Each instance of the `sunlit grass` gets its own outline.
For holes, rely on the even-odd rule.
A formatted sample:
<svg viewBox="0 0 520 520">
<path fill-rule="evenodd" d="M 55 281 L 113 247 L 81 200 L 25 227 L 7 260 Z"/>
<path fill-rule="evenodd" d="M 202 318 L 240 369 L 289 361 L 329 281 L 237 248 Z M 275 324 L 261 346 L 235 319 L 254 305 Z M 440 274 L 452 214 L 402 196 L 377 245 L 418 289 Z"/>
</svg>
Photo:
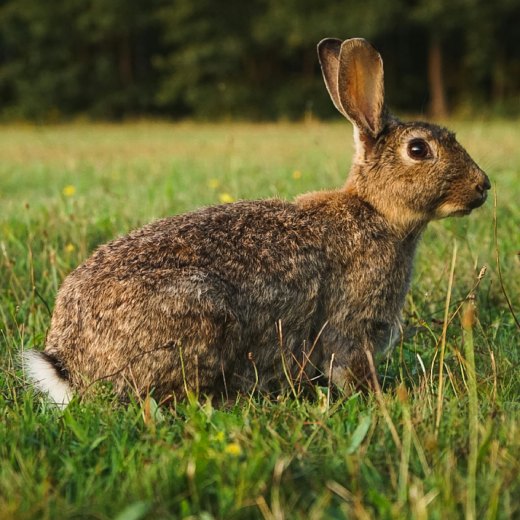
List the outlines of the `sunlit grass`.
<svg viewBox="0 0 520 520">
<path fill-rule="evenodd" d="M 325 388 L 318 391 L 316 399 L 283 395 L 278 401 L 246 398 L 220 409 L 195 401 L 157 409 L 152 401 L 122 406 L 102 394 L 90 402 L 75 402 L 62 414 L 26 388 L 16 355 L 24 348 L 42 348 L 58 284 L 98 245 L 154 218 L 246 198 L 280 197 L 290 199 L 302 192 L 342 185 L 352 154 L 351 130 L 347 124 L 193 125 L 144 122 L 124 125 L 14 126 L 0 128 L 0 518 L 104 518 L 228 518 L 461 518 L 474 512 L 477 518 L 516 518 L 520 513 L 519 330 L 503 295 L 505 291 L 518 318 L 520 314 L 520 126 L 518 122 L 452 122 L 451 126 L 473 157 L 490 176 L 498 197 L 469 217 L 432 223 L 419 249 L 412 289 L 406 303 L 404 341 L 379 368 L 383 375 L 383 395 L 330 399 Z M 477 306 L 469 346 L 461 324 L 461 305 L 471 293 Z M 444 368 L 440 372 L 438 352 L 445 336 Z M 451 265 L 454 257 L 450 306 L 446 307 Z M 496 210 L 498 240 L 495 244 L 494 215 Z M 497 253 L 501 263 L 502 285 L 498 276 Z"/>
</svg>

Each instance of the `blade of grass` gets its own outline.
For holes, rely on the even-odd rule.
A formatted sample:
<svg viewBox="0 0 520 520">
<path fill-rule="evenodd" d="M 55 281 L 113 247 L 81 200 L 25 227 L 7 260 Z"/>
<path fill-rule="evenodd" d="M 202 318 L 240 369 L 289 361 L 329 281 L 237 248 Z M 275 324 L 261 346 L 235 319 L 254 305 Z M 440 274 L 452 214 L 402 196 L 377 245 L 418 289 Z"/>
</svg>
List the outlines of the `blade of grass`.
<svg viewBox="0 0 520 520">
<path fill-rule="evenodd" d="M 440 350 L 439 369 L 439 381 L 437 401 L 437 408 L 435 428 L 436 436 L 438 436 L 442 414 L 443 396 L 443 388 L 444 362 L 446 342 L 447 329 L 449 321 L 449 312 L 452 290 L 457 253 L 457 242 L 454 243 L 451 266 L 446 297 L 444 316 Z"/>
<path fill-rule="evenodd" d="M 516 316 L 510 299 L 508 295 L 504 285 L 500 261 L 499 249 L 498 244 L 498 231 L 497 206 L 497 191 L 495 187 L 494 196 L 493 223 L 494 225 L 494 236 L 495 252 L 498 275 L 500 286 L 510 312 L 517 327 L 520 329 L 520 322 Z"/>
<path fill-rule="evenodd" d="M 474 352 L 473 331 L 473 327 L 475 323 L 475 305 L 474 300 L 470 300 L 465 306 L 462 319 L 467 378 L 468 398 L 469 449 L 467 474 L 466 517 L 467 520 L 474 520 L 476 517 L 476 478 L 478 451 L 478 402 L 476 380 Z"/>
</svg>

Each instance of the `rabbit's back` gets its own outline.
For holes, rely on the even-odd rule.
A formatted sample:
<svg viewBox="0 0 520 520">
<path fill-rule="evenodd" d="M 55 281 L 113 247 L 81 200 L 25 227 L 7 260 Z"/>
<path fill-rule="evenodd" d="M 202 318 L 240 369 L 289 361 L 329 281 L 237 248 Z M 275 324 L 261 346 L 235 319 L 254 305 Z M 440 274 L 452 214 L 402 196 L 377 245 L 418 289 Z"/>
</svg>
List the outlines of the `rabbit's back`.
<svg viewBox="0 0 520 520">
<path fill-rule="evenodd" d="M 296 351 L 313 336 L 322 275 L 327 271 L 321 245 L 325 232 L 309 211 L 303 211 L 294 204 L 273 200 L 258 202 L 244 202 L 208 208 L 189 214 L 160 220 L 99 248 L 90 259 L 68 276 L 59 292 L 45 351 L 60 359 L 73 386 L 82 389 L 99 379 L 111 380 L 119 392 L 131 386 L 133 379 L 141 392 L 155 389 L 158 393 L 181 392 L 186 388 L 213 393 L 238 388 L 251 388 L 258 370 L 265 374 L 261 382 L 266 387 L 279 385 L 282 344 L 285 352 Z"/>
</svg>

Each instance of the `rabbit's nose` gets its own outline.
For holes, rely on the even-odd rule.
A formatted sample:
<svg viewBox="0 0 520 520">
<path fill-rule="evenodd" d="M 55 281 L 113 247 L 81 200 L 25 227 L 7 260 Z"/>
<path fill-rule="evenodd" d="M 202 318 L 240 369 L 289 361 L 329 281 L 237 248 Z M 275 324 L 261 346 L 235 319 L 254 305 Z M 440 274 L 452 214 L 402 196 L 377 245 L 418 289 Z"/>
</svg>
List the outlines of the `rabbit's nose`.
<svg viewBox="0 0 520 520">
<path fill-rule="evenodd" d="M 483 180 L 475 186 L 477 192 L 482 195 L 488 190 L 492 187 L 491 186 L 488 176 L 484 174 L 483 176 Z"/>
</svg>

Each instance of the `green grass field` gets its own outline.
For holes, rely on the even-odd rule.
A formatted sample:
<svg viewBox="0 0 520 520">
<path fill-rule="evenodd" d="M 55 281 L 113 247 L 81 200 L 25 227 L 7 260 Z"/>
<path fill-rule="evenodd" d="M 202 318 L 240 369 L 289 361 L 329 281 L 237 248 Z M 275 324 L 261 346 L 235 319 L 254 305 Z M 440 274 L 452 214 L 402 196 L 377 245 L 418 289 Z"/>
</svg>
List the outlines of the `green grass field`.
<svg viewBox="0 0 520 520">
<path fill-rule="evenodd" d="M 387 361 L 382 361 L 383 393 L 330 399 L 325 388 L 317 388 L 315 398 L 285 395 L 274 401 L 261 396 L 243 397 L 234 404 L 217 409 L 203 399 L 160 408 L 153 400 L 122 405 L 104 393 L 87 402 L 74 401 L 64 412 L 53 408 L 28 387 L 17 358 L 22 349 L 43 347 L 56 292 L 63 278 L 101 243 L 158 217 L 187 211 L 201 206 L 245 198 L 283 197 L 289 199 L 302 192 L 343 184 L 352 153 L 351 130 L 347 124 L 211 125 L 136 123 L 123 125 L 9 126 L 0 128 L 0 512 L 1 520 L 86 518 L 126 520 L 180 518 L 282 518 L 507 519 L 520 518 L 520 332 L 505 295 L 519 320 L 520 316 L 520 123 L 516 122 L 450 123 L 472 156 L 488 172 L 494 187 L 487 205 L 468 217 L 432 223 L 424 236 L 417 259 L 413 284 L 405 309 L 405 337 Z M 460 309 L 469 295 L 475 295 L 476 320 Z"/>
</svg>

